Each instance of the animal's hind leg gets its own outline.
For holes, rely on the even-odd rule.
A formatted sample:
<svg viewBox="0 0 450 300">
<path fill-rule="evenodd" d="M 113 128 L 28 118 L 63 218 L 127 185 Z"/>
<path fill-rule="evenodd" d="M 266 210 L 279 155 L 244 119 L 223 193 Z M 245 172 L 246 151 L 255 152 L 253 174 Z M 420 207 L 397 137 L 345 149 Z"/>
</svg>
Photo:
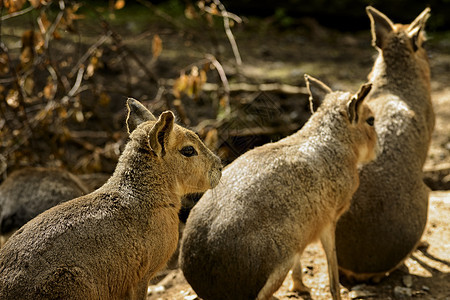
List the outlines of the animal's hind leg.
<svg viewBox="0 0 450 300">
<path fill-rule="evenodd" d="M 282 284 L 287 274 L 292 266 L 293 259 L 289 259 L 284 262 L 275 269 L 270 275 L 262 289 L 260 290 L 256 299 L 259 300 L 267 300 L 271 299 L 273 294 L 277 291 Z"/>
<path fill-rule="evenodd" d="M 301 260 L 300 262 L 301 255 L 297 254 L 294 260 L 294 262 L 291 276 L 292 278 L 292 282 L 293 282 L 290 288 L 291 291 L 303 293 L 310 293 L 310 288 L 306 287 L 303 283 L 302 278 L 302 271 Z"/>
<path fill-rule="evenodd" d="M 333 223 L 326 225 L 321 234 L 320 239 L 326 255 L 328 266 L 328 270 L 330 285 L 330 289 L 332 296 L 333 300 L 341 300 L 340 294 L 340 290 L 339 279 L 337 258 L 336 254 L 335 239 L 335 232 L 336 224 L 334 221 Z"/>
</svg>

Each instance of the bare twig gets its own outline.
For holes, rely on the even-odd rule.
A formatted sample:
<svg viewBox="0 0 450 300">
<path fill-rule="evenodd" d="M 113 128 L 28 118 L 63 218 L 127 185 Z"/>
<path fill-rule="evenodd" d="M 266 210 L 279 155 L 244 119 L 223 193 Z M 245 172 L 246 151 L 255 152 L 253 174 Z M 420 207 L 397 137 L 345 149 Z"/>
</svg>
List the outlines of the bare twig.
<svg viewBox="0 0 450 300">
<path fill-rule="evenodd" d="M 73 67 L 69 73 L 69 77 L 72 77 L 78 70 L 82 64 L 84 64 L 87 59 L 104 43 L 105 43 L 112 34 L 112 32 L 107 30 L 106 34 L 101 37 L 92 45 L 89 48 Z"/>
<path fill-rule="evenodd" d="M 227 79 L 226 74 L 222 66 L 214 56 L 210 54 L 207 54 L 206 57 L 214 66 L 216 69 L 222 82 L 224 89 L 225 92 L 228 96 L 230 92 L 230 89 L 229 84 Z"/>
<path fill-rule="evenodd" d="M 55 20 L 48 29 L 46 29 L 41 19 L 41 17 L 38 17 L 37 21 L 41 32 L 45 37 L 44 42 L 44 48 L 47 49 L 51 37 L 55 31 L 61 20 L 64 14 L 64 10 L 65 6 L 63 1 L 59 0 L 60 11 L 55 19 Z"/>
<path fill-rule="evenodd" d="M 230 19 L 229 21 L 230 16 L 229 14 L 222 3 L 218 0 L 213 0 L 214 3 L 219 9 L 223 18 L 225 31 L 230 43 L 234 55 L 238 66 L 241 66 L 242 62 L 238 47 L 235 39 L 230 27 Z M 238 17 L 234 15 L 234 18 Z M 242 21 L 240 18 L 238 20 Z"/>
<path fill-rule="evenodd" d="M 1 17 L 1 21 L 3 21 L 19 16 L 23 15 L 33 10 L 34 8 L 35 7 L 31 6 L 27 8 L 16 12 L 10 13 Z"/>
<path fill-rule="evenodd" d="M 49 66 L 48 64 L 47 69 L 51 76 L 54 84 L 53 83 L 52 91 L 50 99 L 51 101 L 55 99 L 54 98 L 56 94 L 58 85 L 57 86 L 58 80 L 57 74 L 54 68 L 50 65 Z"/>
</svg>

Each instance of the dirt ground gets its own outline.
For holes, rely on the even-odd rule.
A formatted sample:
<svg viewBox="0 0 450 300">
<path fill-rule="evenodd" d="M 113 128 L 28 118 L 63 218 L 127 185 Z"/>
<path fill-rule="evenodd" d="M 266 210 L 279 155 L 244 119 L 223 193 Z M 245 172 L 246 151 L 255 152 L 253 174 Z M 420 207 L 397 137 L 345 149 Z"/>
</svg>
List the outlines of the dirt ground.
<svg viewBox="0 0 450 300">
<path fill-rule="evenodd" d="M 250 39 L 243 34 L 237 38 L 244 61 L 243 74 L 258 81 L 274 81 L 298 84 L 304 73 L 308 73 L 323 80 L 335 88 L 354 90 L 364 81 L 373 62 L 376 52 L 370 45 L 369 31 L 359 34 L 347 34 L 332 32 L 319 27 L 315 30 L 321 33 L 320 39 L 291 32 L 270 32 L 263 35 L 253 35 Z M 423 237 L 424 247 L 414 252 L 412 256 L 406 260 L 404 265 L 379 284 L 346 285 L 341 288 L 342 299 L 450 299 L 450 191 L 434 191 L 430 198 L 429 220 Z M 425 168 L 430 184 L 439 189 L 448 189 L 450 162 L 450 63 L 449 38 L 433 42 L 429 49 L 432 72 L 432 95 L 436 117 L 436 125 L 431 146 Z M 300 295 L 289 292 L 290 277 L 288 276 L 282 286 L 275 295 L 278 299 L 330 299 L 328 279 L 325 256 L 319 243 L 314 243 L 307 247 L 303 255 L 302 262 L 304 269 L 304 282 L 311 290 L 311 295 Z M 163 272 L 154 285 L 150 286 L 148 300 L 171 299 L 182 299 L 186 300 L 199 299 L 183 277 L 182 272 L 178 269 Z"/>
</svg>

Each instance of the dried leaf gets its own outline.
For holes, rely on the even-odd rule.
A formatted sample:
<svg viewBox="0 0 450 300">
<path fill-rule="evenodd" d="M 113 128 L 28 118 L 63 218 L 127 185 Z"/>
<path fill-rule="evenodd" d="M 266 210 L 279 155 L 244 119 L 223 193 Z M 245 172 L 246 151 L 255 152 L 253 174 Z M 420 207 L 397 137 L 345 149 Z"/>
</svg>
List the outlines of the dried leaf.
<svg viewBox="0 0 450 300">
<path fill-rule="evenodd" d="M 214 15 L 220 15 L 220 13 L 217 8 L 217 6 L 213 3 L 210 4 L 210 8 L 209 12 Z"/>
<path fill-rule="evenodd" d="M 103 64 L 101 60 L 99 59 L 102 57 L 103 53 L 101 50 L 96 50 L 90 59 L 89 64 L 86 70 L 86 77 L 88 78 L 92 77 L 95 71 L 103 66 Z"/>
<path fill-rule="evenodd" d="M 45 41 L 42 34 L 39 32 L 35 32 L 34 37 L 34 49 L 37 54 L 43 54 L 44 51 Z"/>
<path fill-rule="evenodd" d="M 193 66 L 191 69 L 191 71 L 190 75 L 194 77 L 197 77 L 199 73 L 198 68 L 197 66 Z"/>
<path fill-rule="evenodd" d="M 29 0 L 30 4 L 35 8 L 36 8 L 40 7 L 41 3 L 41 1 L 39 0 Z"/>
<path fill-rule="evenodd" d="M 62 35 L 58 32 L 60 31 L 56 30 L 53 32 L 53 38 L 57 40 L 61 39 L 62 37 Z"/>
<path fill-rule="evenodd" d="M 202 69 L 199 74 L 199 70 L 197 66 L 193 66 L 191 70 L 190 78 L 188 86 L 187 95 L 192 98 L 197 99 L 202 89 L 204 82 L 206 82 L 206 74 Z"/>
<path fill-rule="evenodd" d="M 81 110 L 77 110 L 75 113 L 75 119 L 80 123 L 82 123 L 84 120 L 85 119 L 82 111 Z"/>
<path fill-rule="evenodd" d="M 86 75 L 85 73 L 86 79 L 92 77 L 95 71 L 95 65 L 97 64 L 98 58 L 92 56 L 89 64 L 86 70 Z"/>
<path fill-rule="evenodd" d="M 173 94 L 176 98 L 180 98 L 182 92 L 183 93 L 184 93 L 188 85 L 189 78 L 187 75 L 183 74 L 175 81 L 173 88 Z"/>
<path fill-rule="evenodd" d="M 40 20 L 40 27 L 41 33 L 46 33 L 51 24 L 51 23 L 48 19 L 46 13 L 43 11 L 42 10 L 39 18 Z"/>
<path fill-rule="evenodd" d="M 186 95 L 192 98 L 192 97 L 195 93 L 195 79 L 197 78 L 189 74 L 189 78 L 187 87 L 185 91 Z"/>
<path fill-rule="evenodd" d="M 59 117 L 62 119 L 66 119 L 68 116 L 67 110 L 63 107 L 59 107 Z"/>
<path fill-rule="evenodd" d="M 21 38 L 21 50 L 20 59 L 21 69 L 25 69 L 31 66 L 33 62 L 34 58 L 34 33 L 32 30 L 28 30 L 23 33 L 23 34 Z"/>
<path fill-rule="evenodd" d="M 76 20 L 84 19 L 85 16 L 80 14 L 76 14 L 77 11 L 81 5 L 82 4 L 78 3 L 70 7 L 65 10 L 65 17 L 61 19 L 61 20 L 60 24 L 62 28 L 71 32 L 76 32 L 76 28 L 73 23 Z"/>
<path fill-rule="evenodd" d="M 197 16 L 197 14 L 193 5 L 189 3 L 185 5 L 187 6 L 186 7 L 184 13 L 186 18 L 190 20 L 192 20 L 196 18 Z"/>
<path fill-rule="evenodd" d="M 3 3 L 6 8 L 8 8 L 8 12 L 11 13 L 15 12 L 21 9 L 23 9 L 22 8 L 26 2 L 26 0 L 4 0 Z"/>
<path fill-rule="evenodd" d="M 49 81 L 45 87 L 44 86 L 43 93 L 44 97 L 48 100 L 52 98 L 53 91 L 54 87 L 54 85 L 52 81 Z"/>
<path fill-rule="evenodd" d="M 28 96 L 33 94 L 34 84 L 35 84 L 34 79 L 30 76 L 29 76 L 25 79 L 24 84 L 24 89 Z"/>
<path fill-rule="evenodd" d="M 229 101 L 229 99 L 227 95 L 225 95 L 221 97 L 219 101 L 219 103 L 220 107 L 224 108 L 228 107 Z"/>
<path fill-rule="evenodd" d="M 14 89 L 10 89 L 6 97 L 6 101 L 9 106 L 13 108 L 18 108 L 20 104 L 19 101 L 19 93 L 18 91 Z"/>
<path fill-rule="evenodd" d="M 200 81 L 202 85 L 205 83 L 206 83 L 207 79 L 206 71 L 203 68 L 200 72 Z"/>
<path fill-rule="evenodd" d="M 0 75 L 6 75 L 9 71 L 10 70 L 9 65 L 9 61 L 7 53 L 4 53 L 4 52 L 0 54 Z"/>
<path fill-rule="evenodd" d="M 201 10 L 204 10 L 205 6 L 205 2 L 203 1 L 199 1 L 198 0 L 197 5 Z"/>
<path fill-rule="evenodd" d="M 101 94 L 100 92 L 99 103 L 102 106 L 108 106 L 111 101 L 111 98 L 107 93 L 103 92 Z"/>
<path fill-rule="evenodd" d="M 160 55 L 162 51 L 162 41 L 158 34 L 154 35 L 152 42 L 152 48 L 153 60 L 156 60 Z"/>
<path fill-rule="evenodd" d="M 125 5 L 125 1 L 123 0 L 118 0 L 115 2 L 114 9 L 118 10 L 122 9 Z"/>
</svg>

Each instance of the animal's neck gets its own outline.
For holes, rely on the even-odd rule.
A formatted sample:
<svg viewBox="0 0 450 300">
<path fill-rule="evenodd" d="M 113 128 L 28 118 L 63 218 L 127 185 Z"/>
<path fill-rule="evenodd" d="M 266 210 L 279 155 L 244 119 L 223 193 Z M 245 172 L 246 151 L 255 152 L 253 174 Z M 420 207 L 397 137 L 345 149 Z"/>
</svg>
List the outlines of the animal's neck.
<svg viewBox="0 0 450 300">
<path fill-rule="evenodd" d="M 132 198 L 142 201 L 152 201 L 156 206 L 160 202 L 173 202 L 175 203 L 180 201 L 180 197 L 176 192 L 176 184 L 170 173 L 162 167 L 161 162 L 152 154 L 131 146 L 128 144 L 119 160 L 113 175 L 107 183 L 107 189 L 114 189 L 128 198 Z M 154 197 L 158 194 L 158 198 Z"/>
<path fill-rule="evenodd" d="M 415 55 L 408 52 L 402 53 L 397 53 L 394 55 L 388 51 L 379 54 L 373 68 L 369 79 L 373 84 L 373 90 L 380 89 L 388 89 L 393 91 L 397 90 L 406 91 L 411 91 L 415 92 L 419 89 L 423 89 L 425 93 L 430 90 L 429 81 L 430 83 L 430 72 L 428 63 L 426 58 L 415 57 Z"/>
<path fill-rule="evenodd" d="M 302 129 L 294 135 L 292 135 L 294 141 L 300 141 L 300 150 L 307 155 L 311 154 L 313 159 L 316 157 L 322 157 L 326 158 L 328 164 L 339 166 L 345 165 L 345 167 L 356 168 L 358 157 L 357 148 L 353 146 L 354 142 L 341 122 L 337 121 L 337 117 L 330 116 L 330 114 L 319 116 L 320 112 L 316 112 Z M 333 127 L 329 125 L 333 123 Z M 319 156 L 315 155 L 319 152 Z"/>
</svg>

